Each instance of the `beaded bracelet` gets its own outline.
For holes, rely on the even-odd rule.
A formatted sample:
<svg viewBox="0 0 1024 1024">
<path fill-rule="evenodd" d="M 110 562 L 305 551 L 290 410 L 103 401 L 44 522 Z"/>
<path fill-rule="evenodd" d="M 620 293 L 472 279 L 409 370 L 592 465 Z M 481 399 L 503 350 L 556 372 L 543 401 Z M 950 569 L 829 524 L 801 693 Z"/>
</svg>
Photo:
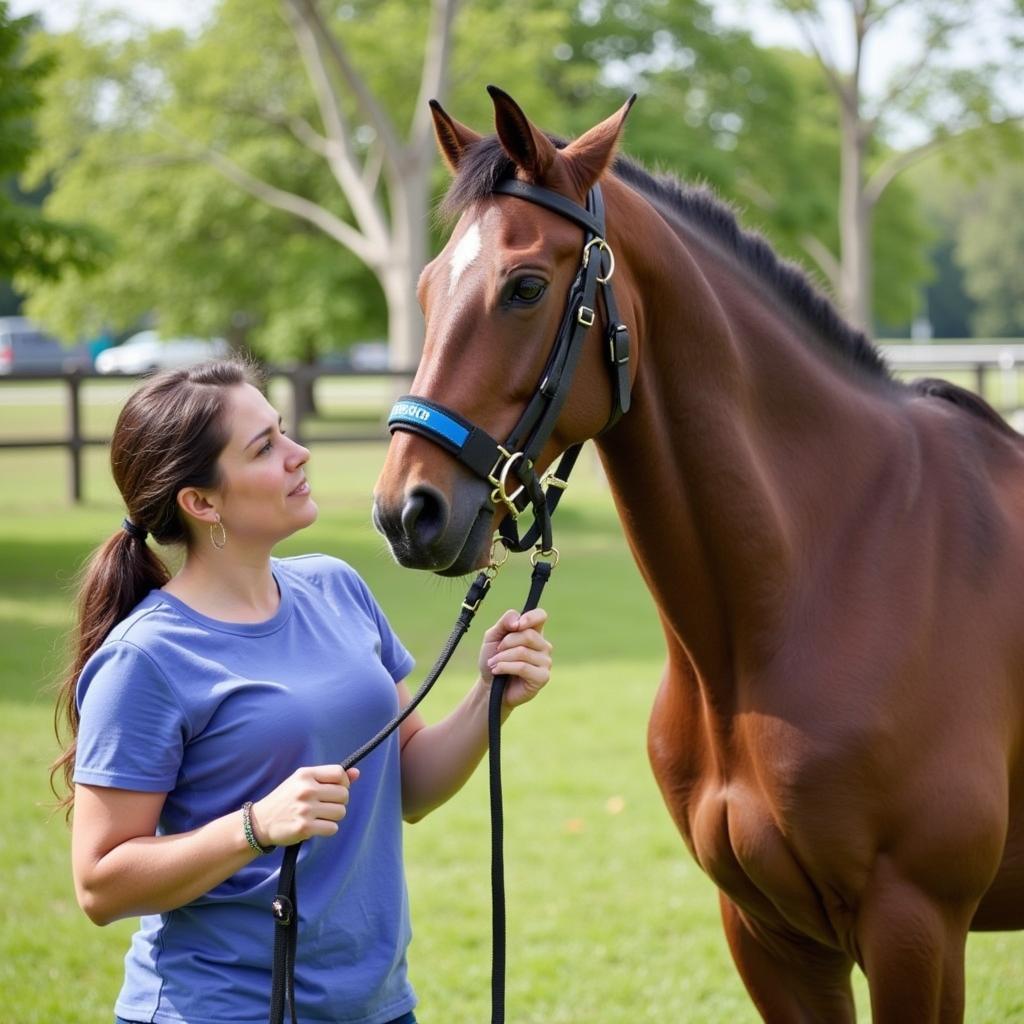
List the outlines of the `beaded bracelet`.
<svg viewBox="0 0 1024 1024">
<path fill-rule="evenodd" d="M 266 846 L 261 845 L 256 838 L 252 823 L 251 811 L 253 805 L 251 801 L 247 801 L 241 808 L 244 835 L 249 846 L 253 851 L 261 855 L 267 854 L 271 852 L 276 848 L 272 845 Z"/>
</svg>

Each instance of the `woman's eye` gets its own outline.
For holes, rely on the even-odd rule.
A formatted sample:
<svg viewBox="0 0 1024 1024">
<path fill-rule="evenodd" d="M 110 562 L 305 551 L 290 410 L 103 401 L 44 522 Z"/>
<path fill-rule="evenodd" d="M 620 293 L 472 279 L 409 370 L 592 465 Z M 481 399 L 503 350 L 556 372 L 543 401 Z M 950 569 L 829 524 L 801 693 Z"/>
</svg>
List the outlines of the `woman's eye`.
<svg viewBox="0 0 1024 1024">
<path fill-rule="evenodd" d="M 543 294 L 546 288 L 546 284 L 542 279 L 535 277 L 525 277 L 515 281 L 510 300 L 515 303 L 528 304 L 536 302 Z"/>
</svg>

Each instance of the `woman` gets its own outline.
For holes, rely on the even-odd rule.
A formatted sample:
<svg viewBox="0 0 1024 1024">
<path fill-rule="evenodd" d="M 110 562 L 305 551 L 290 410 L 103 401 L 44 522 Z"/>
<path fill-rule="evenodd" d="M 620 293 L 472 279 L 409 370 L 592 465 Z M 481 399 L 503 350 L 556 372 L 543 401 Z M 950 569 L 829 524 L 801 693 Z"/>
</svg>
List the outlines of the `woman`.
<svg viewBox="0 0 1024 1024">
<path fill-rule="evenodd" d="M 431 727 L 415 712 L 390 739 L 347 774 L 338 764 L 411 700 L 404 678 L 414 664 L 361 579 L 346 563 L 321 555 L 274 560 L 273 545 L 315 521 L 317 512 L 304 471 L 310 452 L 284 435 L 279 418 L 242 365 L 228 362 L 159 374 L 133 394 L 119 417 L 111 447 L 112 469 L 129 516 L 93 559 L 82 587 L 77 652 L 57 705 L 70 726 L 72 742 L 56 763 L 74 802 L 72 860 L 78 901 L 97 925 L 140 914 L 115 1012 L 120 1020 L 218 1024 L 267 1020 L 273 924 L 269 911 L 284 846 L 311 839 L 299 858 L 302 921 L 295 997 L 300 1020 L 374 1024 L 413 1022 L 414 995 L 406 976 L 405 950 L 410 937 L 401 852 L 401 818 L 415 821 L 459 791 L 485 752 L 487 693 L 493 674 L 509 675 L 505 713 L 532 698 L 550 678 L 550 645 L 541 634 L 546 614 L 506 612 L 484 636 L 478 681 L 451 715 Z M 183 567 L 172 577 L 145 540 L 185 547 Z"/>
</svg>

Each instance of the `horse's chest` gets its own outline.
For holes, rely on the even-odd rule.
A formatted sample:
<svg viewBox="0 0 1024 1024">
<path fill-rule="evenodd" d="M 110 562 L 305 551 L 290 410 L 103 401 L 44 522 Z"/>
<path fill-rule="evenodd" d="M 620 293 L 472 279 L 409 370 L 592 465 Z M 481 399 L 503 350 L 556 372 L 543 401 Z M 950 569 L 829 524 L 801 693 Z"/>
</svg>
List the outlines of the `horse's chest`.
<svg viewBox="0 0 1024 1024">
<path fill-rule="evenodd" d="M 698 862 L 719 888 L 744 910 L 766 921 L 782 922 L 828 944 L 835 941 L 834 928 L 822 911 L 821 897 L 772 815 L 768 802 L 754 786 L 734 782 L 727 784 L 706 784 L 695 793 L 688 815 L 691 847 Z"/>
</svg>

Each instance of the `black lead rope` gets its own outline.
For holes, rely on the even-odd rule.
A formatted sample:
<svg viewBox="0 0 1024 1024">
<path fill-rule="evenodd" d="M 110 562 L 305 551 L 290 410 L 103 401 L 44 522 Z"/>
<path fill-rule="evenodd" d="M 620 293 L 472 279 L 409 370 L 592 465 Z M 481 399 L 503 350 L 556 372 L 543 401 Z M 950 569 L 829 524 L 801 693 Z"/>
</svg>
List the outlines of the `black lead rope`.
<svg viewBox="0 0 1024 1024">
<path fill-rule="evenodd" d="M 488 716 L 489 754 L 489 778 L 491 826 L 492 948 L 492 1003 L 491 1024 L 505 1024 L 506 928 L 503 844 L 503 811 L 501 765 L 501 714 L 508 677 L 500 676 L 493 679 L 490 690 Z M 537 561 L 534 567 L 529 594 L 522 610 L 522 615 L 538 607 L 544 589 L 555 564 L 545 561 Z"/>
<path fill-rule="evenodd" d="M 299 916 L 295 875 L 301 842 L 286 848 L 279 875 L 278 889 L 271 906 L 276 926 L 275 932 L 269 1024 L 283 1024 L 286 1004 L 290 1008 L 291 1024 L 297 1024 L 294 990 L 294 976 Z M 468 630 L 479 606 L 488 593 L 496 570 L 492 565 L 478 575 L 467 592 L 459 617 L 434 665 L 408 705 L 371 739 L 342 762 L 342 767 L 346 770 L 356 765 L 392 734 L 423 700 L 443 671 L 462 638 Z"/>
<path fill-rule="evenodd" d="M 488 711 L 489 756 L 492 838 L 492 1024 L 501 1024 L 504 1020 L 505 958 L 505 919 L 503 853 L 503 815 L 501 790 L 500 743 L 501 710 L 508 677 L 499 675 L 492 680 Z M 283 1024 L 286 1005 L 293 1024 L 297 1024 L 294 982 L 299 918 L 295 867 L 302 842 L 286 847 L 279 875 L 278 890 L 271 905 L 276 926 L 275 933 L 269 1024 Z M 371 739 L 341 763 L 346 771 L 362 760 L 396 730 L 424 699 L 445 668 L 462 638 L 468 630 L 479 607 L 489 590 L 498 567 L 494 563 L 477 576 L 466 595 L 459 617 L 434 665 L 408 705 Z M 536 560 L 529 593 L 521 614 L 537 608 L 554 563 Z"/>
</svg>

